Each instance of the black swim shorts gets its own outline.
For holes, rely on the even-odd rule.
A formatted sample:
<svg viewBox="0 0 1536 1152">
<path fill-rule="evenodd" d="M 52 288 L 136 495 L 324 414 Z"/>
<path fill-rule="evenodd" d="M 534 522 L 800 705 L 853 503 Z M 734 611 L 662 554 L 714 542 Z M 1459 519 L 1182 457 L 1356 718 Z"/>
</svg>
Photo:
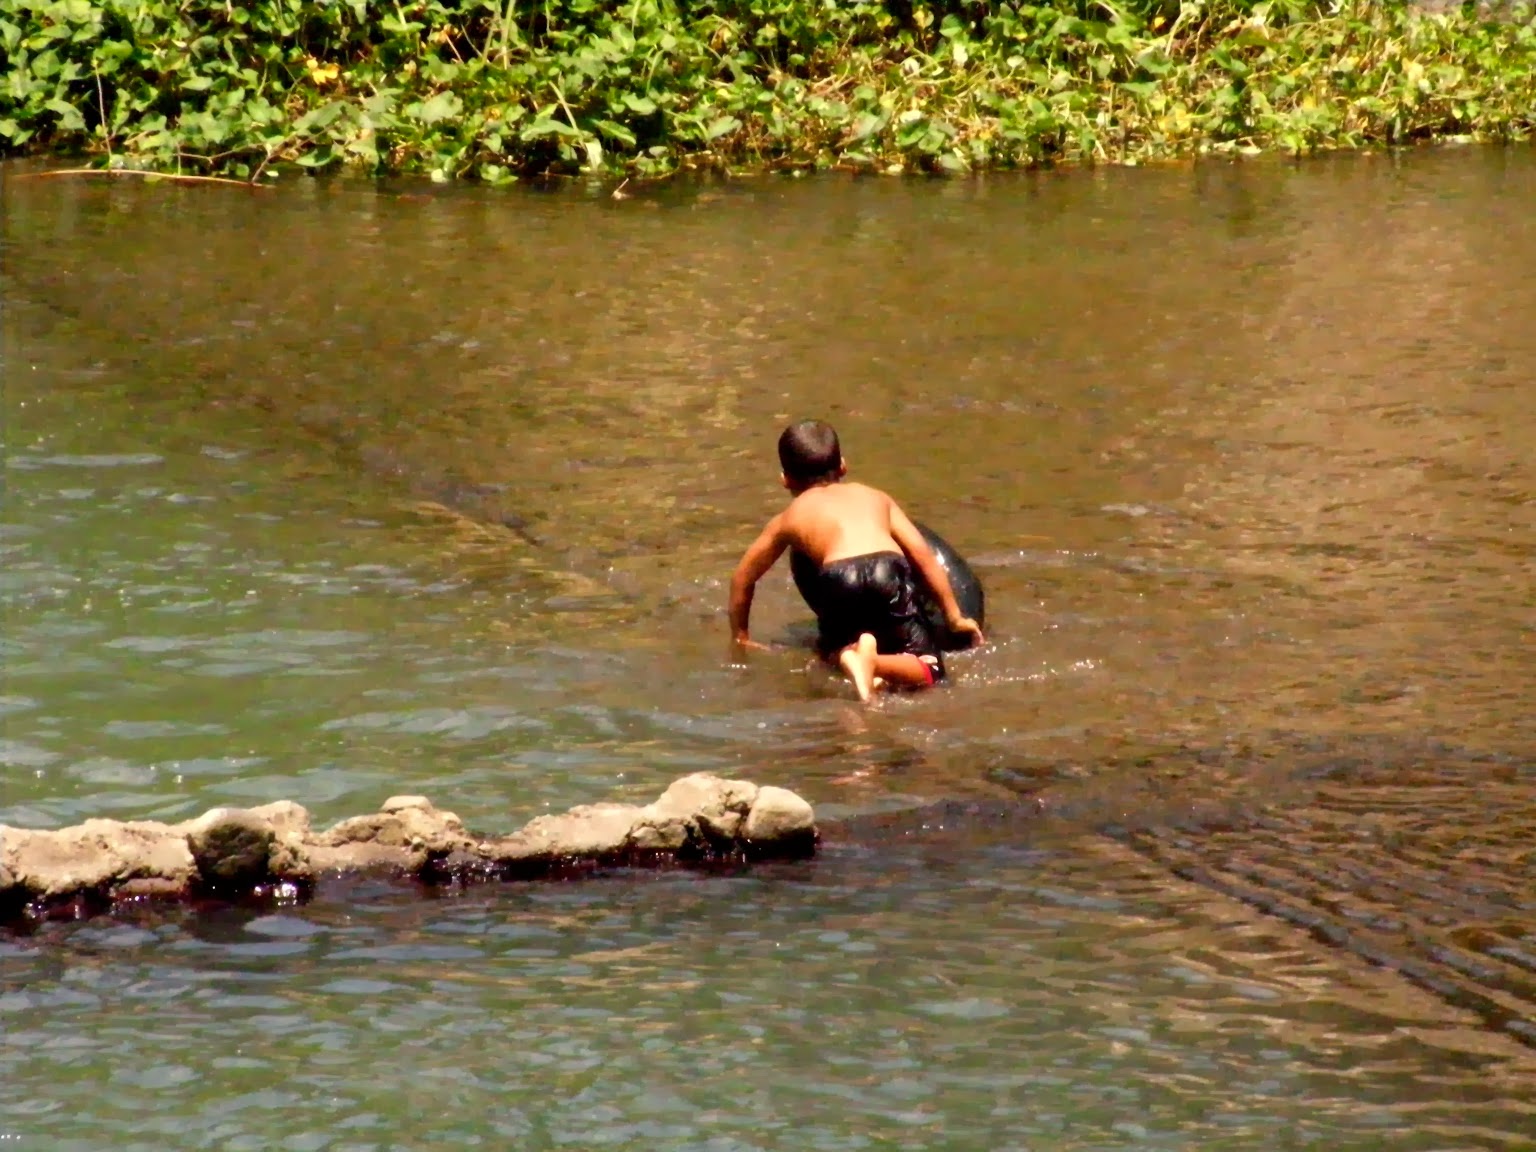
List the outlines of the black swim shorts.
<svg viewBox="0 0 1536 1152">
<path fill-rule="evenodd" d="M 933 682 L 944 679 L 945 669 L 935 635 L 918 605 L 918 590 L 915 575 L 906 556 L 898 552 L 880 552 L 834 560 L 822 566 L 816 576 L 812 606 L 818 617 L 821 653 L 828 656 L 856 642 L 861 633 L 874 634 L 880 654 L 912 654 L 921 657 Z"/>
</svg>

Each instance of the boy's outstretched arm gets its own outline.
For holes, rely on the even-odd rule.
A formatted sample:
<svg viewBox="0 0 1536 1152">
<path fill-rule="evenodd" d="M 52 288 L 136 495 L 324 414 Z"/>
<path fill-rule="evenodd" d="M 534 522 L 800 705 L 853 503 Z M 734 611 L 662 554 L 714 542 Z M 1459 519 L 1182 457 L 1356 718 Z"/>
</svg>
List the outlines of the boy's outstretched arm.
<svg viewBox="0 0 1536 1152">
<path fill-rule="evenodd" d="M 892 536 L 907 555 L 933 593 L 951 631 L 970 633 L 973 645 L 983 643 L 984 638 L 977 622 L 963 615 L 954 595 L 948 576 L 929 544 L 900 507 L 892 500 L 890 513 Z"/>
<path fill-rule="evenodd" d="M 778 559 L 788 545 L 788 540 L 782 532 L 782 516 L 775 516 L 765 527 L 760 535 L 747 549 L 734 572 L 730 585 L 729 618 L 733 641 L 743 645 L 750 645 L 749 617 L 756 584 Z"/>
</svg>

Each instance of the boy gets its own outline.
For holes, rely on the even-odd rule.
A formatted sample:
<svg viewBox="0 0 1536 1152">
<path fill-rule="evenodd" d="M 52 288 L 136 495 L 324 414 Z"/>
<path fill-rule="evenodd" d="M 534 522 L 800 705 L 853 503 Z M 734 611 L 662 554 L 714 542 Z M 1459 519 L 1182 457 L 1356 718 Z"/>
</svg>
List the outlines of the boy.
<svg viewBox="0 0 1536 1152">
<path fill-rule="evenodd" d="M 885 493 L 857 482 L 842 482 L 847 470 L 834 429 L 820 421 L 802 421 L 783 430 L 778 446 L 783 485 L 793 496 L 788 508 L 770 521 L 742 557 L 730 583 L 729 619 L 735 643 L 751 646 L 748 623 L 755 585 L 788 547 L 805 554 L 818 567 L 813 608 L 819 618 L 822 658 L 835 661 L 853 683 L 862 702 L 881 685 L 915 689 L 930 687 L 945 676 L 939 645 L 918 605 L 919 577 L 931 590 L 952 630 L 969 633 L 977 644 L 983 640 L 978 623 L 962 615 L 947 576 L 925 540 L 897 504 Z"/>
</svg>

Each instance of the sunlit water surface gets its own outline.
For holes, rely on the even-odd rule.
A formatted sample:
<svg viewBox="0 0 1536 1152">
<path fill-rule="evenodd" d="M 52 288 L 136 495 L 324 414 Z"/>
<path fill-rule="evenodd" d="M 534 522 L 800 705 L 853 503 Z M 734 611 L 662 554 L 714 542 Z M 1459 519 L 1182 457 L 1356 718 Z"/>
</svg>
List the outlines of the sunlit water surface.
<svg viewBox="0 0 1536 1152">
<path fill-rule="evenodd" d="M 390 884 L 346 885 L 273 913 L 156 910 L 0 939 L 0 1136 L 34 1148 L 400 1149 L 444 1146 L 723 1149 L 1514 1149 L 1536 1142 L 1536 728 L 1532 676 L 1536 323 L 1536 162 L 1524 151 L 1462 151 L 1383 158 L 954 182 L 775 180 L 601 194 L 303 184 L 273 192 L 78 182 L 7 168 L 0 219 L 5 461 L 0 527 L 0 822 L 46 828 L 96 815 L 176 820 L 213 806 L 295 798 L 324 822 L 420 791 L 487 831 L 596 798 L 648 800 L 678 774 L 706 768 L 797 788 L 828 818 L 829 846 L 818 862 L 727 876 L 668 875 L 428 896 Z M 988 584 L 992 645 L 953 660 L 954 687 L 865 711 L 793 649 L 735 664 L 724 646 L 724 581 L 751 533 L 780 503 L 772 441 L 784 420 L 811 413 L 836 421 L 852 468 L 960 545 Z M 870 817 L 950 797 L 986 804 L 1018 795 L 1025 815 L 1001 824 L 954 813 L 924 835 Z M 759 594 L 756 632 L 785 640 L 806 615 L 778 572 Z"/>
</svg>

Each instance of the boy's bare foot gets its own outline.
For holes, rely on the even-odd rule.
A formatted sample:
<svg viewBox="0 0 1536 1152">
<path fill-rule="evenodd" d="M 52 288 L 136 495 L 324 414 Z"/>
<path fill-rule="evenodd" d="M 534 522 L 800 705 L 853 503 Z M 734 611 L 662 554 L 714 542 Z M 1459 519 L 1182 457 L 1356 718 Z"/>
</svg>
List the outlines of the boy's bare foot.
<svg viewBox="0 0 1536 1152">
<path fill-rule="evenodd" d="M 861 702 L 868 702 L 874 687 L 874 668 L 878 645 L 873 635 L 866 633 L 860 636 L 857 643 L 846 648 L 839 654 L 839 665 L 854 684 Z"/>
</svg>

